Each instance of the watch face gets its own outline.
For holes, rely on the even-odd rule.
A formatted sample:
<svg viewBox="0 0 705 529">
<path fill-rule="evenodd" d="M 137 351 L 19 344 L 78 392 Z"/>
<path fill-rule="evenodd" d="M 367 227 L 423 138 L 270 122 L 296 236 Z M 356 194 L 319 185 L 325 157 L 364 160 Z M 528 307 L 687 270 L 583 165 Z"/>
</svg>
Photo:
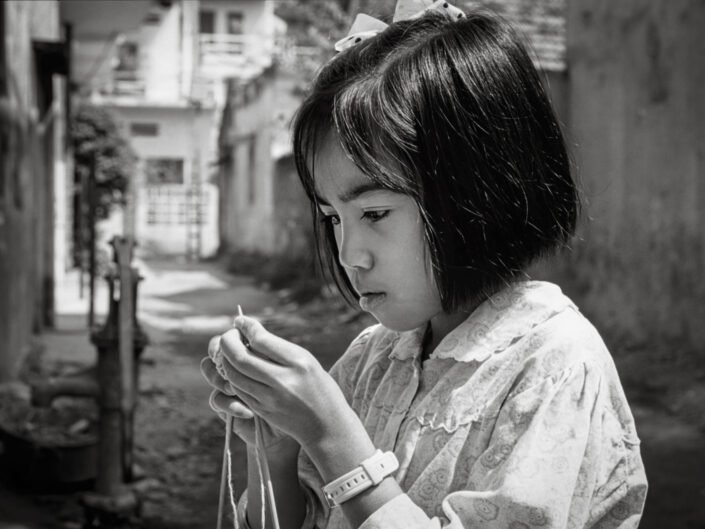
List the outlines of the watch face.
<svg viewBox="0 0 705 529">
<path fill-rule="evenodd" d="M 328 505 L 331 509 L 336 507 L 338 505 L 332 495 L 327 492 L 324 492 L 324 496 L 326 500 Z"/>
</svg>

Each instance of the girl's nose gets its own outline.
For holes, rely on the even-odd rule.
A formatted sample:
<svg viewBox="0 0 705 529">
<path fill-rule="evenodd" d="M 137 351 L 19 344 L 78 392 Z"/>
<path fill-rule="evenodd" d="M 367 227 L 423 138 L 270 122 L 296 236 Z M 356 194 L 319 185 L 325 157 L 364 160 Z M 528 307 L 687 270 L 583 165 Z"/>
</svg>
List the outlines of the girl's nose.
<svg viewBox="0 0 705 529">
<path fill-rule="evenodd" d="M 341 230 L 337 238 L 339 257 L 339 261 L 343 267 L 351 270 L 358 269 L 368 270 L 373 266 L 373 257 L 371 252 L 360 233 L 353 233 L 353 230 Z"/>
</svg>

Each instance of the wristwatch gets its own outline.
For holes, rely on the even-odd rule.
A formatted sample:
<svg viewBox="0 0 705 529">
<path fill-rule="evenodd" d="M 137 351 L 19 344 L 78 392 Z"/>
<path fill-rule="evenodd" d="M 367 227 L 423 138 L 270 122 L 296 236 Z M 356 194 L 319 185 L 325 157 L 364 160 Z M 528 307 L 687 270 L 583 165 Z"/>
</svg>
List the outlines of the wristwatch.
<svg viewBox="0 0 705 529">
<path fill-rule="evenodd" d="M 399 468 L 399 463 L 393 452 L 389 451 L 384 453 L 379 449 L 372 456 L 362 462 L 359 466 L 324 486 L 322 490 L 330 508 L 332 508 L 345 502 L 367 489 L 376 485 Z"/>
</svg>

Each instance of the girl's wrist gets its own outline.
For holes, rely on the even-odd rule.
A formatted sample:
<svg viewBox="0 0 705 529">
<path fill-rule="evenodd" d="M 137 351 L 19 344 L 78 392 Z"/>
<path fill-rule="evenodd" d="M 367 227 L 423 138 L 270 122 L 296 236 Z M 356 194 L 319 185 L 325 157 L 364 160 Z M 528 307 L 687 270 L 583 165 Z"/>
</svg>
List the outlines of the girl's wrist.
<svg viewBox="0 0 705 529">
<path fill-rule="evenodd" d="M 292 459 L 296 460 L 301 446 L 296 440 L 288 436 L 287 436 L 273 444 L 265 447 L 265 451 L 267 455 L 268 460 L 277 461 L 287 461 Z M 253 453 L 256 449 L 255 445 L 248 444 L 247 449 Z"/>
<path fill-rule="evenodd" d="M 316 467 L 325 482 L 331 481 L 357 467 L 360 463 L 374 454 L 376 448 L 359 419 L 352 409 L 346 406 L 345 411 L 339 414 L 336 427 L 324 432 L 309 443 L 301 445 Z"/>
</svg>

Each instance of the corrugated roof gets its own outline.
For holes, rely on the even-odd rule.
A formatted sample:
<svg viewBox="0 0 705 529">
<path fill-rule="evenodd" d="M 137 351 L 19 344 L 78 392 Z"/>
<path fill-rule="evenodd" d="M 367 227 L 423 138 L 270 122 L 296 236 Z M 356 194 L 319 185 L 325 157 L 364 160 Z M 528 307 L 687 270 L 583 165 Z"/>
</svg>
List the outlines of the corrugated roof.
<svg viewBox="0 0 705 529">
<path fill-rule="evenodd" d="M 512 23 L 526 38 L 530 47 L 534 50 L 537 66 L 544 70 L 555 71 L 562 71 L 566 69 L 566 26 L 565 22 L 566 0 L 458 0 L 454 3 L 462 8 L 468 9 L 479 6 L 485 6 L 500 14 Z"/>
</svg>

